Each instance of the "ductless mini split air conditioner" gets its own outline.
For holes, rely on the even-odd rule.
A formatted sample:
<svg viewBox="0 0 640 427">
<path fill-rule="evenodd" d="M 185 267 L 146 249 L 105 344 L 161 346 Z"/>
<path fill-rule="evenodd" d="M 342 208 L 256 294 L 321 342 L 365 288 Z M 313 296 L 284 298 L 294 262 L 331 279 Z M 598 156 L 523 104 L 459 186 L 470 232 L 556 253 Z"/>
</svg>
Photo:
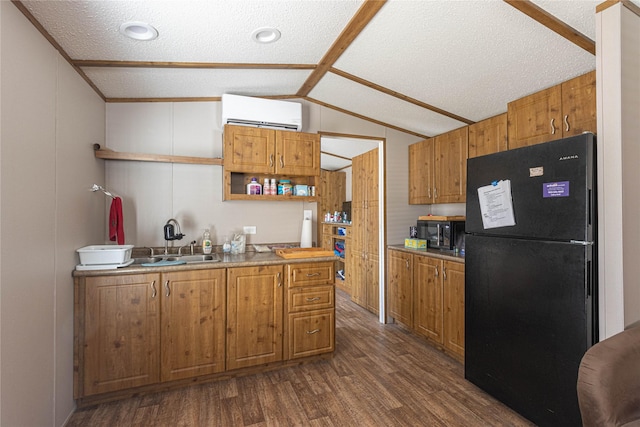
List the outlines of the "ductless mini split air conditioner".
<svg viewBox="0 0 640 427">
<path fill-rule="evenodd" d="M 302 131 L 302 107 L 300 103 L 243 96 L 228 94 L 222 94 L 222 124 L 229 124 L 284 130 Z"/>
</svg>

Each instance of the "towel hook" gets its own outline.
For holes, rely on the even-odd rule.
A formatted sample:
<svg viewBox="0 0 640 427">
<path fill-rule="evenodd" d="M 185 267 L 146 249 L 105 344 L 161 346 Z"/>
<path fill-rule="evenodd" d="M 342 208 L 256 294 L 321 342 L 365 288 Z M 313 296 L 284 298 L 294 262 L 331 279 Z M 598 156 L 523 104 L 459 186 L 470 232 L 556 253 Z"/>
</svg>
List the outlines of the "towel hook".
<svg viewBox="0 0 640 427">
<path fill-rule="evenodd" d="M 110 197 L 115 199 L 117 197 L 103 187 L 99 185 L 95 184 L 93 184 L 93 185 L 90 189 L 91 192 L 101 191 L 106 195 Z"/>
</svg>

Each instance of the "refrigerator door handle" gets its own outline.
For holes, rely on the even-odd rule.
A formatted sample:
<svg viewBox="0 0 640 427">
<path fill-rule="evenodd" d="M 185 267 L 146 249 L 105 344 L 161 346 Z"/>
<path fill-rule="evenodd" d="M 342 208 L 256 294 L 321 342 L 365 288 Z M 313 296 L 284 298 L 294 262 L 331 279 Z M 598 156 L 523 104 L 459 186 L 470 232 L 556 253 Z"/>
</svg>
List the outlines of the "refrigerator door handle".
<svg viewBox="0 0 640 427">
<path fill-rule="evenodd" d="M 594 244 L 594 242 L 592 241 L 586 241 L 570 240 L 571 245 L 572 244 L 576 244 L 586 246 L 593 246 Z"/>
</svg>

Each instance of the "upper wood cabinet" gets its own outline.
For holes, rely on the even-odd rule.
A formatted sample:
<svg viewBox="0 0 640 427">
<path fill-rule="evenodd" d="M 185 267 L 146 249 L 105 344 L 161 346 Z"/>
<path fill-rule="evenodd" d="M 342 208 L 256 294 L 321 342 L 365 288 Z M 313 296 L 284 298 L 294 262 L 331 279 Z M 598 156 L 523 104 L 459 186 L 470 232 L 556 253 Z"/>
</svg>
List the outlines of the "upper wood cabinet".
<svg viewBox="0 0 640 427">
<path fill-rule="evenodd" d="M 226 171 L 282 175 L 305 176 L 320 176 L 320 136 L 316 134 L 275 130 L 240 126 L 225 125 L 224 136 L 224 167 Z"/>
<path fill-rule="evenodd" d="M 432 188 L 434 187 L 433 180 L 434 144 L 432 139 L 427 139 L 409 146 L 409 204 L 433 204 Z"/>
<path fill-rule="evenodd" d="M 466 162 L 468 155 L 468 127 L 463 127 L 414 144 L 409 147 L 409 204 L 456 203 L 466 201 Z"/>
<path fill-rule="evenodd" d="M 469 140 L 469 158 L 477 157 L 507 150 L 507 112 L 499 115 L 473 124 L 468 126 Z"/>
<path fill-rule="evenodd" d="M 508 104 L 508 145 L 510 149 L 536 144 L 578 134 L 588 130 L 596 134 L 596 96 L 595 71 L 586 74 L 552 87 L 514 101 Z"/>
</svg>

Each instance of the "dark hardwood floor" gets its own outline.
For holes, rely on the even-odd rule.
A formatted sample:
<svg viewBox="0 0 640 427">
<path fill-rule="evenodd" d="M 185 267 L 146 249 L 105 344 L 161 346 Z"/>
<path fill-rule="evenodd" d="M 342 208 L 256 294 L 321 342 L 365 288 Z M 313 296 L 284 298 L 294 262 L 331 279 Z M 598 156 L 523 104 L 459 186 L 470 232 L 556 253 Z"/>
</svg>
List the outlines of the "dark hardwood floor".
<svg viewBox="0 0 640 427">
<path fill-rule="evenodd" d="M 529 426 L 533 425 L 464 379 L 464 370 L 461 364 L 427 344 L 424 340 L 397 326 L 379 324 L 375 316 L 349 301 L 347 295 L 338 290 L 336 297 L 336 350 L 333 358 L 274 371 L 204 384 L 104 404 L 79 410 L 71 418 L 66 426 L 338 426 Z"/>
</svg>

